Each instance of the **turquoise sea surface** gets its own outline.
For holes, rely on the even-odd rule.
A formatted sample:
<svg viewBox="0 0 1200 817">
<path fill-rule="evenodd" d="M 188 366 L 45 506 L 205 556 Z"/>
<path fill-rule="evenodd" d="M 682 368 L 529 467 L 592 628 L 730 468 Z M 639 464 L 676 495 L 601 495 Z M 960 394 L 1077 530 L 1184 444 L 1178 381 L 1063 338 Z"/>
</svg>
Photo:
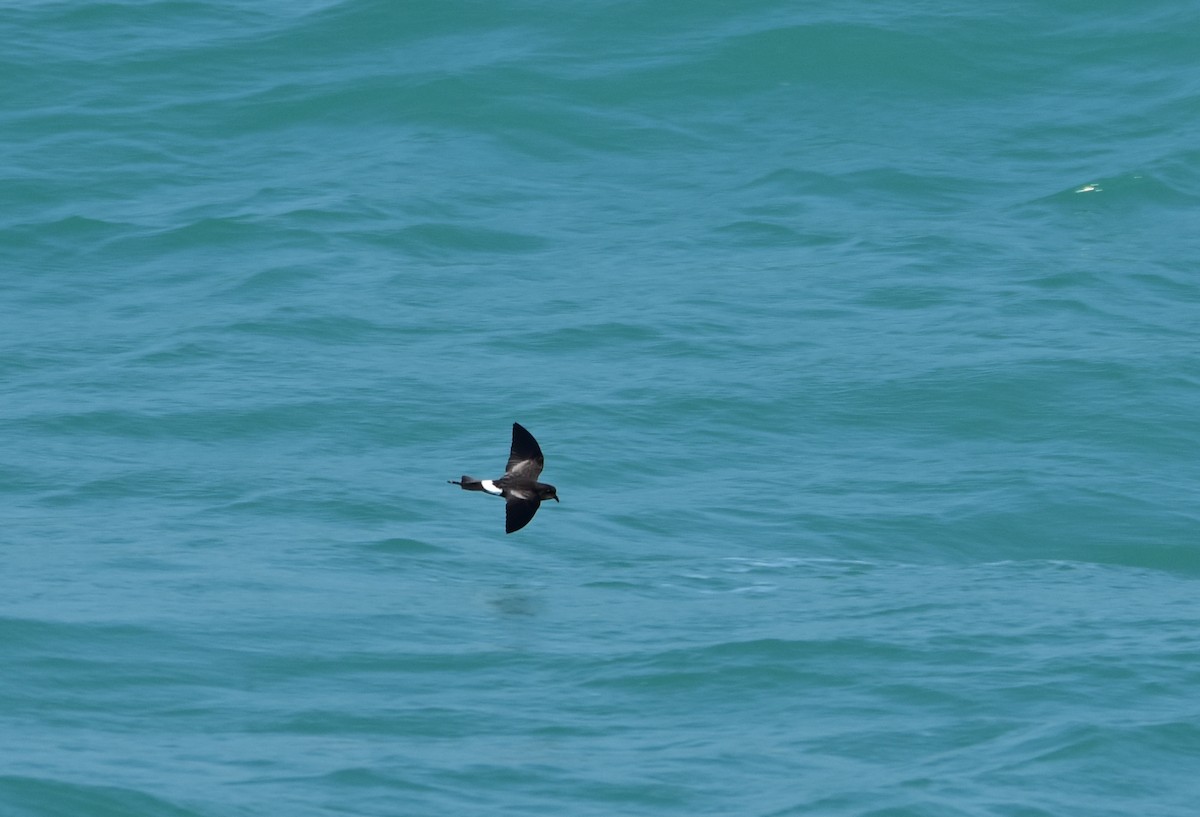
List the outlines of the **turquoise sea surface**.
<svg viewBox="0 0 1200 817">
<path fill-rule="evenodd" d="M 1200 1 L 1178 2 L 632 2 L 36 0 L 0 4 L 0 817 L 695 817 L 1194 817 L 1200 787 Z M 445 482 L 502 473 L 513 421 L 536 435 L 558 494 L 524 530 L 505 536 L 503 502 Z"/>
</svg>

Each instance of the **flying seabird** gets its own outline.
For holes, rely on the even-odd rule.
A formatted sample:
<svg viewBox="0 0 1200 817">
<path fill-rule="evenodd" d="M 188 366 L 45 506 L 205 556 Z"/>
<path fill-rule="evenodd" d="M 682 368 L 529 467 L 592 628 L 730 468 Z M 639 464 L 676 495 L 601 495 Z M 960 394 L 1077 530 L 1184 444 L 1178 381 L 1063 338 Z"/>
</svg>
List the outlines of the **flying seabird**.
<svg viewBox="0 0 1200 817">
<path fill-rule="evenodd" d="M 504 475 L 494 480 L 479 480 L 464 474 L 460 481 L 447 481 L 469 491 L 482 491 L 493 495 L 502 496 L 506 499 L 506 533 L 517 531 L 529 523 L 537 511 L 542 500 L 553 499 L 559 501 L 555 486 L 537 481 L 544 464 L 543 454 L 535 438 L 520 424 L 514 422 L 510 455 Z"/>
</svg>

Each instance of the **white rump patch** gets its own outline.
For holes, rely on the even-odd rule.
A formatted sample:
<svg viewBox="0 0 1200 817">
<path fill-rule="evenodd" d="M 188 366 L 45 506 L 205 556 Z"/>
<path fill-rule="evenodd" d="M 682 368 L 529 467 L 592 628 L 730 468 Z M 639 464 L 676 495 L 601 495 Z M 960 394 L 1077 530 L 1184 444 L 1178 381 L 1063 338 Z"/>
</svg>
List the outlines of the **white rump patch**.
<svg viewBox="0 0 1200 817">
<path fill-rule="evenodd" d="M 493 495 L 502 495 L 502 491 L 495 484 L 492 480 L 485 479 L 480 481 L 480 483 L 484 491 Z"/>
</svg>

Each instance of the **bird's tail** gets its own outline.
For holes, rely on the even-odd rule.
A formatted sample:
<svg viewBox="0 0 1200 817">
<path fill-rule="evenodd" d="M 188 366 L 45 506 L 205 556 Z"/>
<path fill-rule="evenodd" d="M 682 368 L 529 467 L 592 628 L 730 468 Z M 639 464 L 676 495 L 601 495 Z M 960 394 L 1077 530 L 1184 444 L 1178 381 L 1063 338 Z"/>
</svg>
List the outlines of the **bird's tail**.
<svg viewBox="0 0 1200 817">
<path fill-rule="evenodd" d="M 460 485 L 464 490 L 477 491 L 483 491 L 484 489 L 480 480 L 467 475 L 463 475 L 460 481 L 447 481 L 451 484 Z"/>
</svg>

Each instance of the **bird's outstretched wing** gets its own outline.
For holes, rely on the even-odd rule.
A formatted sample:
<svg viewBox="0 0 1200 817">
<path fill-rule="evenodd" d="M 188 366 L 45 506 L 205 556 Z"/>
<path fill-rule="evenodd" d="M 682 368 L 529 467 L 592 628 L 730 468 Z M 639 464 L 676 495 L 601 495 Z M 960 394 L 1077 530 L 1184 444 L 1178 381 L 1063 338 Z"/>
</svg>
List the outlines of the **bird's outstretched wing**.
<svg viewBox="0 0 1200 817">
<path fill-rule="evenodd" d="M 536 480 L 544 467 L 544 459 L 541 449 L 534 437 L 523 427 L 515 422 L 513 426 L 511 451 L 506 470 L 506 476 L 515 476 L 530 480 Z M 533 510 L 521 525 L 526 524 L 536 510 L 536 504 Z"/>
<path fill-rule="evenodd" d="M 511 533 L 521 529 L 531 521 L 540 506 L 540 499 L 535 495 L 530 496 L 516 493 L 511 493 L 508 497 L 506 503 L 506 533 Z"/>
</svg>

